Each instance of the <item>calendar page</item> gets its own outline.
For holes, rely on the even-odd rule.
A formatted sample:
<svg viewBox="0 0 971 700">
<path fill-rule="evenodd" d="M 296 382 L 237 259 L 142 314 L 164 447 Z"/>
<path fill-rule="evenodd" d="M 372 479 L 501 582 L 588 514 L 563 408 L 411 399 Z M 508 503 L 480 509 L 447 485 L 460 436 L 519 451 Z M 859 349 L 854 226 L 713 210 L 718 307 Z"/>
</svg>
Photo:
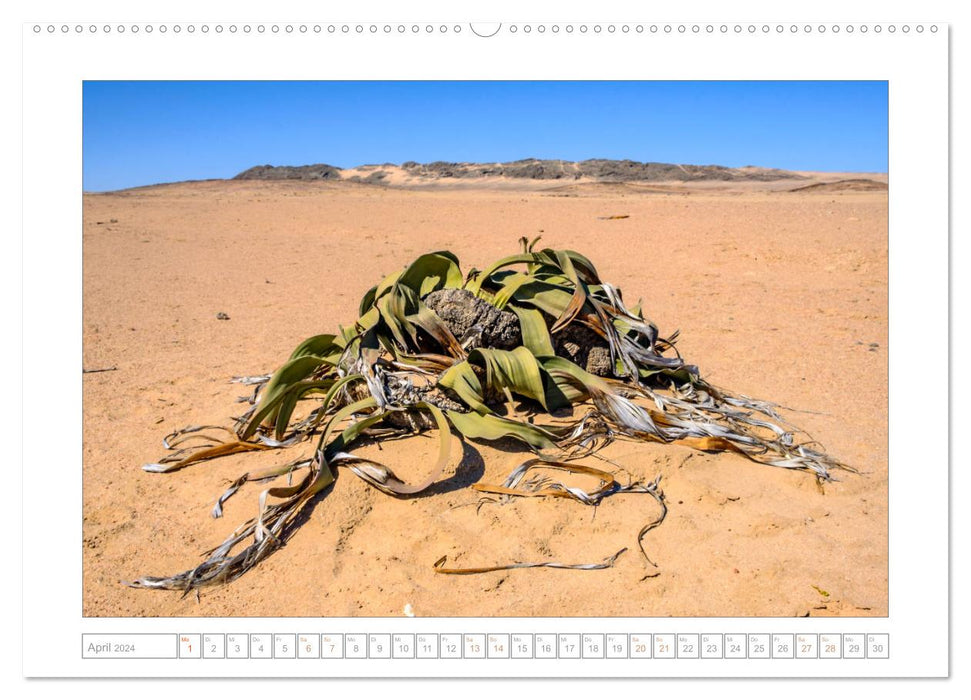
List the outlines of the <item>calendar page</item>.
<svg viewBox="0 0 971 700">
<path fill-rule="evenodd" d="M 83 11 L 28 18 L 23 25 L 23 672 L 26 677 L 413 678 L 836 678 L 947 677 L 949 653 L 949 25 L 946 17 L 786 20 L 788 10 L 668 20 L 647 7 L 617 12 L 419 12 L 403 8 L 372 18 L 322 7 L 287 16 L 267 6 L 259 14 L 195 14 L 138 20 Z"/>
</svg>

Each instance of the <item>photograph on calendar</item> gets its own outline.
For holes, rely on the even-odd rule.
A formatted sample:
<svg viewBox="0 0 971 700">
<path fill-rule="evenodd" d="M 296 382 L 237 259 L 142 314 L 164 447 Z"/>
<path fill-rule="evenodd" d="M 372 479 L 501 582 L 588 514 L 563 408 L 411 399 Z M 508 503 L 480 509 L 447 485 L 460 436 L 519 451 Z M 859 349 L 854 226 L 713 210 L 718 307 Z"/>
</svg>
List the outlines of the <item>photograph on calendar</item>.
<svg viewBox="0 0 971 700">
<path fill-rule="evenodd" d="M 301 82 L 89 81 L 83 84 L 83 616 L 88 617 L 887 617 L 888 613 L 888 83 L 880 81 Z"/>
</svg>

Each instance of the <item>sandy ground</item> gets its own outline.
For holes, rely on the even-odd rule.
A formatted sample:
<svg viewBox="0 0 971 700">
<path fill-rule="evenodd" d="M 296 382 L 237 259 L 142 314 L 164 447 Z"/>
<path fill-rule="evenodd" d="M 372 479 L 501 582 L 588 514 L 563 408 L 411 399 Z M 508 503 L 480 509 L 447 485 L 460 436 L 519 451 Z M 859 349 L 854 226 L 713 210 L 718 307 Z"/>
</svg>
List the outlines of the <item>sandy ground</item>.
<svg viewBox="0 0 971 700">
<path fill-rule="evenodd" d="M 84 196 L 84 369 L 118 369 L 84 374 L 83 614 L 87 616 L 399 616 L 407 603 L 418 616 L 885 616 L 888 612 L 887 413 L 887 197 L 885 192 L 785 192 L 743 188 L 578 187 L 562 191 L 464 190 L 409 191 L 350 184 L 203 181 Z M 467 269 L 516 251 L 518 237 L 541 235 L 546 245 L 583 251 L 631 303 L 639 297 L 663 335 L 681 328 L 680 350 L 713 384 L 803 410 L 788 415 L 834 454 L 861 471 L 819 490 L 811 476 L 750 463 L 739 455 L 702 453 L 680 446 L 618 442 L 604 452 L 640 479 L 660 476 L 671 512 L 644 541 L 657 569 L 645 565 L 636 549 L 636 532 L 658 513 L 653 500 L 643 495 L 615 495 L 595 509 L 557 498 L 478 504 L 473 482 L 499 483 L 523 457 L 515 444 L 454 444 L 453 459 L 441 482 L 421 497 L 395 500 L 345 471 L 285 547 L 236 582 L 186 599 L 173 592 L 130 589 L 119 582 L 145 575 L 170 575 L 198 564 L 199 555 L 256 512 L 260 484 L 247 486 L 229 503 L 221 521 L 208 516 L 214 499 L 243 471 L 285 462 L 302 450 L 224 458 L 169 475 L 144 473 L 139 466 L 162 457 L 161 437 L 193 422 L 229 424 L 246 389 L 228 382 L 232 375 L 271 372 L 303 338 L 353 322 L 361 294 L 382 277 L 425 251 L 451 249 Z M 457 577 L 435 574 L 432 564 L 445 554 L 452 565 L 473 567 L 524 561 L 596 562 L 626 546 L 613 569 L 590 571 L 535 569 Z M 431 436 L 385 445 L 379 456 L 404 478 L 422 475 L 437 444 Z"/>
</svg>

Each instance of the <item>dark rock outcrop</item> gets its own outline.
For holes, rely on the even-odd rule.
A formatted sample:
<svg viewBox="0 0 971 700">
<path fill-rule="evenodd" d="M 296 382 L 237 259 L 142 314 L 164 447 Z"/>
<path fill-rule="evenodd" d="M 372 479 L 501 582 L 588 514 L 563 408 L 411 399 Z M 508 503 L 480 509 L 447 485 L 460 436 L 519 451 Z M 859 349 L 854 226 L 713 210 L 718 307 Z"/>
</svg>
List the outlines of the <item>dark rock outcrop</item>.
<svg viewBox="0 0 971 700">
<path fill-rule="evenodd" d="M 609 347 L 606 341 L 590 329 L 578 323 L 572 323 L 553 337 L 554 352 L 559 356 L 569 360 L 592 374 L 607 377 L 614 376 Z"/>
<path fill-rule="evenodd" d="M 771 181 L 783 179 L 800 180 L 806 178 L 790 171 L 750 167 L 735 168 L 713 165 L 686 165 L 628 160 L 593 159 L 577 162 L 558 160 L 525 159 L 504 163 L 477 163 L 436 161 L 424 164 L 408 160 L 399 166 L 410 176 L 427 180 L 452 179 L 473 180 L 478 178 L 499 177 L 528 180 L 552 180 L 571 181 L 583 178 L 598 182 L 729 181 Z M 339 180 L 343 178 L 340 169 L 324 164 L 301 166 L 257 166 L 237 175 L 234 179 L 254 179 Z M 375 184 L 383 181 L 384 175 L 373 174 L 369 176 L 351 175 L 348 180 Z M 394 167 L 387 164 L 380 167 Z"/>
<path fill-rule="evenodd" d="M 483 347 L 510 350 L 522 344 L 521 333 L 517 316 L 509 311 L 501 311 L 464 289 L 441 289 L 428 294 L 423 300 L 426 305 L 439 316 L 455 337 L 462 343 L 472 340 L 472 347 Z"/>
<path fill-rule="evenodd" d="M 460 342 L 473 341 L 470 346 L 510 350 L 522 344 L 520 327 L 516 315 L 507 311 L 501 311 L 464 289 L 443 289 L 428 294 L 422 301 L 437 314 Z M 614 376 L 608 343 L 590 329 L 578 323 L 573 323 L 553 336 L 554 351 L 559 356 L 569 360 L 593 374 L 606 377 Z"/>
<path fill-rule="evenodd" d="M 263 165 L 253 167 L 235 176 L 233 180 L 341 180 L 341 172 L 339 168 L 325 164 L 316 164 L 300 166 L 281 166 Z"/>
</svg>

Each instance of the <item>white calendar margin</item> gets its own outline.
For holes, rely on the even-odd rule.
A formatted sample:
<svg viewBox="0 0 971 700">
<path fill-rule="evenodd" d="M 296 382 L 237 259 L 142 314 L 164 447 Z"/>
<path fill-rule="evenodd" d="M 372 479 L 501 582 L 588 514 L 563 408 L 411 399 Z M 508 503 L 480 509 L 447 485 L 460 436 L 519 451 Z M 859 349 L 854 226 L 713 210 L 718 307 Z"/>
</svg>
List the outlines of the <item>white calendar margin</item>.
<svg viewBox="0 0 971 700">
<path fill-rule="evenodd" d="M 912 337 L 947 337 L 947 26 L 939 22 L 937 34 L 771 34 L 764 36 L 660 34 L 638 37 L 607 34 L 577 36 L 501 34 L 482 40 L 465 33 L 416 37 L 296 34 L 245 38 L 271 48 L 286 45 L 287 50 L 233 54 L 232 47 L 244 40 L 240 35 L 38 35 L 24 26 L 24 369 L 32 390 L 24 396 L 24 415 L 46 415 L 57 396 L 64 410 L 57 442 L 70 446 L 54 464 L 23 464 L 24 494 L 43 494 L 45 527 L 25 525 L 23 670 L 26 676 L 322 675 L 320 664 L 304 660 L 276 661 L 267 669 L 253 662 L 81 661 L 81 632 L 473 632 L 819 632 L 891 633 L 891 661 L 881 662 L 655 660 L 649 665 L 619 660 L 530 662 L 517 669 L 512 661 L 346 662 L 339 675 L 396 676 L 489 675 L 830 676 L 906 676 L 947 674 L 948 622 L 947 533 L 947 447 L 944 439 L 919 444 L 903 437 L 909 407 L 900 399 L 910 380 Z M 109 620 L 81 618 L 80 377 L 80 108 L 82 79 L 886 79 L 890 81 L 891 400 L 890 535 L 891 539 L 890 619 L 822 620 L 761 619 L 603 620 L 372 620 Z M 920 381 L 924 397 L 940 406 L 946 401 L 946 349 L 930 350 L 938 377 Z M 324 42 L 353 49 L 354 60 L 340 67 L 319 59 Z M 24 444 L 49 444 L 53 438 L 35 422 L 24 422 Z M 51 475 L 68 480 L 70 487 L 49 489 Z M 664 58 L 670 46 L 681 48 L 676 65 Z M 547 47 L 556 48 L 554 61 L 543 60 Z M 229 53 L 231 61 L 214 61 L 213 56 Z M 610 56 L 610 63 L 593 61 L 590 56 Z"/>
</svg>

